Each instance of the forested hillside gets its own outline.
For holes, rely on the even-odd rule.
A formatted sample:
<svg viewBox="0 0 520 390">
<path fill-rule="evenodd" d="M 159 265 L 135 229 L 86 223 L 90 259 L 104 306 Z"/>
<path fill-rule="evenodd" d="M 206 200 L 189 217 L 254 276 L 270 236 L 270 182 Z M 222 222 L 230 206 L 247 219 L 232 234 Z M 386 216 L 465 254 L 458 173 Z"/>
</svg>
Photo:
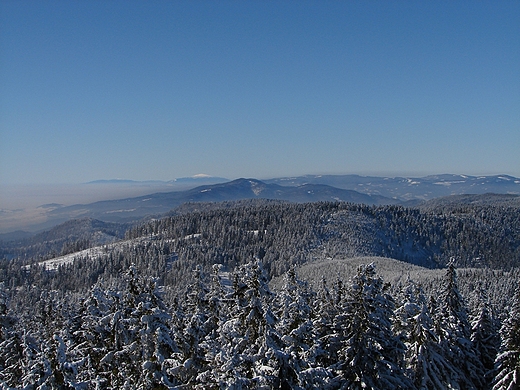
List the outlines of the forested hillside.
<svg viewBox="0 0 520 390">
<path fill-rule="evenodd" d="M 507 311 L 500 317 L 489 303 L 485 290 L 480 289 L 480 305 L 476 311 L 469 311 L 458 287 L 457 273 L 452 263 L 446 270 L 433 295 L 427 296 L 420 285 L 410 280 L 398 293 L 391 293 L 389 285 L 378 275 L 373 264 L 360 265 L 350 280 L 323 281 L 316 291 L 298 279 L 293 267 L 286 273 L 280 288 L 276 293 L 269 288 L 267 276 L 258 260 L 236 268 L 229 278 L 219 265 L 214 266 L 211 274 L 204 274 L 198 266 L 193 272 L 193 282 L 168 303 L 163 297 L 166 287 L 157 286 L 156 281 L 140 277 L 134 266 L 128 267 L 121 279 L 96 284 L 83 293 L 61 293 L 57 291 L 39 290 L 34 300 L 11 302 L 6 291 L 2 291 L 0 355 L 0 383 L 3 388 L 108 389 L 132 388 L 149 389 L 316 389 L 424 389 L 458 388 L 463 389 L 511 389 L 518 385 L 515 374 L 518 370 L 518 322 L 520 318 L 520 288 L 507 304 Z"/>
<path fill-rule="evenodd" d="M 281 275 L 292 265 L 327 258 L 366 256 L 382 256 L 432 268 L 444 267 L 452 257 L 458 267 L 487 267 L 506 270 L 518 266 L 520 259 L 520 214 L 517 207 L 502 204 L 454 204 L 419 208 L 408 208 L 400 206 L 371 206 L 334 202 L 303 203 L 299 204 L 260 200 L 186 205 L 166 217 L 146 222 L 126 230 L 123 225 L 105 223 L 89 219 L 70 222 L 18 245 L 3 247 L 7 258 L 16 257 L 3 263 L 2 272 L 9 275 L 10 283 L 51 283 L 62 286 L 70 284 L 77 289 L 86 288 L 100 276 L 107 278 L 116 277 L 132 263 L 143 273 L 173 283 L 186 281 L 195 264 L 209 270 L 213 264 L 219 263 L 231 269 L 253 258 L 262 260 L 270 277 Z M 48 274 L 39 271 L 35 263 L 76 252 L 58 273 Z M 21 273 L 15 270 L 32 263 L 32 271 Z M 92 254 L 78 251 L 93 246 L 100 248 Z M 126 233 L 126 242 L 112 243 Z"/>
<path fill-rule="evenodd" d="M 166 216 L 129 227 L 92 220 L 72 221 L 34 239 L 4 246 L 0 270 L 1 294 L 0 382 L 6 389 L 22 383 L 25 388 L 324 388 L 447 388 L 476 389 L 507 388 L 519 361 L 515 356 L 519 298 L 512 299 L 519 284 L 520 240 L 520 214 L 517 206 L 509 202 L 458 203 L 442 202 L 420 207 L 358 205 L 340 202 L 295 203 L 256 200 L 235 202 L 186 204 Z"/>
<path fill-rule="evenodd" d="M 7 241 L 3 243 L 0 240 L 0 256 L 4 255 L 4 257 L 22 259 L 46 259 L 69 253 L 73 253 L 94 246 L 121 240 L 131 225 L 127 224 L 105 222 L 88 218 L 74 219 L 59 225 L 51 229 L 22 240 Z"/>
</svg>

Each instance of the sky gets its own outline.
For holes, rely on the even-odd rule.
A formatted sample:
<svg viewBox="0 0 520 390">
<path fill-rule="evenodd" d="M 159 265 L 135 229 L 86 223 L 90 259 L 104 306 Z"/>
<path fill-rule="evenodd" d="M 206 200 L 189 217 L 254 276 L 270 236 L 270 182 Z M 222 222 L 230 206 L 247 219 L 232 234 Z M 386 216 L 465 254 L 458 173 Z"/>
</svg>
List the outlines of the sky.
<svg viewBox="0 0 520 390">
<path fill-rule="evenodd" d="M 0 2 L 0 184 L 5 185 L 80 183 L 101 179 L 162 180 L 204 174 L 232 179 L 240 177 L 268 178 L 312 174 L 426 175 L 439 173 L 520 175 L 520 2 L 516 0 L 490 1 L 260 1 L 4 0 Z"/>
</svg>

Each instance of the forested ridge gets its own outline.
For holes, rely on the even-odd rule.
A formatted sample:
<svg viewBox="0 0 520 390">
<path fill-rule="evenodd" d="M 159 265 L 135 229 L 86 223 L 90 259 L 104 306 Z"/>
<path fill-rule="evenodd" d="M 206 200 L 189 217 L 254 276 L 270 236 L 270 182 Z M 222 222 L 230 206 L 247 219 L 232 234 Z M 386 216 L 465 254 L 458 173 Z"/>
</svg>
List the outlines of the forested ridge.
<svg viewBox="0 0 520 390">
<path fill-rule="evenodd" d="M 83 227 L 76 232 L 73 221 L 65 235 L 55 231 L 41 239 L 4 245 L 0 271 L 1 291 L 1 381 L 3 388 L 299 388 L 418 388 L 505 389 L 519 377 L 518 304 L 519 265 L 520 255 L 520 214 L 517 207 L 505 204 L 442 204 L 427 208 L 358 205 L 339 202 L 297 203 L 249 201 L 185 205 L 166 216 L 125 228 L 116 224 L 108 226 L 94 220 L 77 221 Z M 409 278 L 406 282 L 392 285 L 381 278 L 373 264 L 360 265 L 347 279 L 326 270 L 328 261 L 361 256 L 381 256 L 444 271 L 442 279 Z M 296 278 L 305 264 L 321 264 L 322 280 L 311 285 Z M 274 277 L 283 278 L 282 287 L 273 291 L 268 282 Z"/>
</svg>

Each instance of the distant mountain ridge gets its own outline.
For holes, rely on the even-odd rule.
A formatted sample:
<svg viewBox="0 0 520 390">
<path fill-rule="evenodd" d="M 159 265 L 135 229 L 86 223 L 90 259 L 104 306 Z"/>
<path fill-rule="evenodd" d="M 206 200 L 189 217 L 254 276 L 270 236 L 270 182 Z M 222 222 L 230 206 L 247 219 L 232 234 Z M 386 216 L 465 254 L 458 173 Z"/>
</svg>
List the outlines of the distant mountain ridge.
<svg viewBox="0 0 520 390">
<path fill-rule="evenodd" d="M 454 195 L 491 193 L 520 195 L 520 179 L 509 175 L 475 176 L 451 174 L 442 174 L 423 177 L 386 177 L 351 175 L 308 175 L 296 177 L 278 178 L 267 180 L 265 182 L 291 186 L 306 184 L 325 184 L 339 188 L 352 190 L 369 195 L 377 195 L 397 199 L 402 201 L 419 200 L 428 200 L 439 197 Z"/>
<path fill-rule="evenodd" d="M 161 215 L 187 202 L 215 202 L 251 199 L 271 199 L 295 202 L 340 201 L 373 205 L 390 204 L 401 204 L 409 206 L 417 206 L 427 201 L 456 195 L 503 194 L 520 195 L 520 179 L 509 175 L 477 176 L 442 174 L 419 178 L 405 177 L 385 177 L 350 175 L 310 175 L 263 180 L 251 179 L 237 179 L 232 181 L 222 178 L 200 175 L 192 177 L 175 179 L 169 191 L 169 182 L 123 180 L 119 179 L 94 181 L 85 185 L 114 186 L 121 186 L 121 193 L 136 187 L 148 188 L 152 191 L 162 191 L 145 195 L 66 206 L 54 203 L 51 207 L 39 207 L 38 215 L 44 215 L 46 220 L 17 226 L 15 230 L 20 231 L 13 235 L 7 230 L 2 230 L 8 235 L 0 235 L 0 240 L 26 236 L 22 230 L 42 231 L 71 219 L 88 217 L 108 222 L 132 222 L 148 216 Z M 9 216 L 9 210 L 5 210 L 4 215 Z M 450 202 L 449 198 L 438 202 Z M 482 197 L 474 201 L 483 202 Z M 492 203 L 498 199 L 489 199 Z M 154 183 L 161 183 L 157 187 Z"/>
<path fill-rule="evenodd" d="M 62 220 L 67 216 L 74 218 L 88 217 L 110 222 L 127 222 L 139 219 L 146 216 L 163 214 L 180 205 L 187 202 L 217 202 L 250 199 L 267 199 L 284 200 L 292 202 L 341 201 L 356 203 L 375 204 L 397 204 L 396 200 L 379 196 L 366 195 L 352 190 L 345 190 L 321 184 L 306 184 L 295 187 L 282 186 L 275 184 L 271 184 L 255 179 L 238 179 L 229 182 L 196 187 L 187 191 L 164 192 L 137 197 L 117 200 L 102 201 L 89 204 L 81 204 L 57 208 L 50 211 L 48 216 L 57 220 Z"/>
<path fill-rule="evenodd" d="M 213 184 L 227 182 L 229 181 L 229 179 L 202 174 L 189 177 L 183 177 L 165 181 L 161 180 L 146 180 L 142 181 L 126 179 L 104 179 L 96 180 L 84 183 L 88 185 L 98 184 L 115 185 L 145 185 L 156 184 L 168 185 L 177 184 L 181 183 L 186 184 L 190 183 L 195 184 Z"/>
</svg>

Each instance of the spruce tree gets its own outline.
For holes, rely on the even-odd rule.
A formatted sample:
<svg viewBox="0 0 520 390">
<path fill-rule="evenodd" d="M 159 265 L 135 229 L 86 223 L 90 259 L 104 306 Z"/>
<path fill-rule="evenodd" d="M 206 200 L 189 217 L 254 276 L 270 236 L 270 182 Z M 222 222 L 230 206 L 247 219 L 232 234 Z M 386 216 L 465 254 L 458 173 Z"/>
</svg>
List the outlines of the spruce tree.
<svg viewBox="0 0 520 390">
<path fill-rule="evenodd" d="M 215 264 L 212 268 L 211 280 L 207 294 L 206 299 L 208 307 L 208 315 L 206 323 L 206 333 L 204 339 L 200 341 L 201 359 L 202 364 L 199 368 L 199 371 L 193 387 L 199 389 L 208 389 L 212 386 L 218 388 L 217 382 L 213 376 L 213 369 L 216 362 L 216 358 L 221 349 L 218 333 L 219 327 L 228 320 L 226 301 L 226 291 L 221 280 L 221 276 L 222 264 Z"/>
<path fill-rule="evenodd" d="M 471 340 L 475 350 L 484 368 L 484 374 L 485 386 L 489 387 L 493 379 L 494 373 L 494 365 L 500 345 L 500 338 L 497 329 L 496 323 L 490 311 L 485 294 L 481 293 L 481 306 L 478 314 L 471 323 Z"/>
<path fill-rule="evenodd" d="M 360 266 L 357 274 L 353 279 L 351 288 L 348 292 L 346 314 L 348 321 L 341 322 L 346 326 L 343 343 L 343 347 L 340 352 L 341 360 L 337 367 L 340 377 L 342 388 L 357 389 L 392 389 L 413 388 L 413 385 L 405 375 L 401 367 L 404 346 L 392 329 L 392 316 L 394 308 L 394 302 L 391 296 L 386 293 L 382 278 L 376 276 L 374 264 Z"/>
<path fill-rule="evenodd" d="M 311 351 L 317 366 L 327 368 L 338 361 L 338 354 L 341 347 L 339 338 L 335 335 L 334 325 L 334 321 L 340 311 L 340 309 L 336 303 L 329 289 L 326 279 L 322 278 L 319 292 L 313 306 L 313 311 L 315 314 L 313 318 L 313 328 L 315 332 L 315 339 Z"/>
<path fill-rule="evenodd" d="M 205 281 L 201 266 L 197 266 L 193 272 L 193 276 L 194 282 L 187 286 L 185 297 L 185 317 L 183 333 L 183 351 L 185 359 L 184 364 L 184 383 L 192 385 L 197 381 L 197 376 L 206 369 L 207 364 L 205 356 L 205 351 L 201 346 L 207 335 L 212 332 L 213 320 L 210 310 L 210 302 L 208 301 L 209 289 Z"/>
<path fill-rule="evenodd" d="M 404 302 L 397 310 L 398 321 L 394 325 L 396 331 L 402 338 L 406 346 L 405 357 L 405 370 L 417 389 L 440 390 L 456 387 L 452 382 L 455 372 L 447 358 L 446 353 L 439 343 L 439 337 L 436 333 L 435 326 L 428 307 L 426 298 L 420 286 L 410 283 L 406 290 Z"/>
<path fill-rule="evenodd" d="M 22 360 L 23 356 L 22 341 L 19 333 L 15 327 L 17 320 L 14 316 L 8 313 L 7 298 L 7 294 L 0 288 L 0 387 L 14 387 L 18 385 L 22 374 Z"/>
<path fill-rule="evenodd" d="M 276 328 L 282 339 L 284 352 L 288 359 L 288 363 L 291 369 L 289 373 L 294 373 L 293 377 L 287 376 L 286 383 L 293 388 L 308 388 L 323 384 L 316 370 L 316 358 L 314 349 L 315 341 L 315 332 L 312 319 L 313 313 L 311 304 L 314 296 L 309 290 L 307 284 L 297 278 L 295 270 L 292 266 L 283 277 L 284 282 L 281 290 L 277 295 L 275 301 L 277 320 Z"/>
<path fill-rule="evenodd" d="M 496 359 L 496 374 L 493 385 L 493 390 L 515 390 L 520 388 L 520 285 L 519 285 L 514 296 L 509 318 L 505 321 L 501 331 L 502 335 L 502 341 L 501 352 Z"/>
<path fill-rule="evenodd" d="M 453 258 L 448 265 L 444 279 L 444 283 L 438 309 L 438 318 L 440 322 L 440 343 L 447 352 L 447 356 L 453 368 L 457 374 L 454 378 L 454 382 L 462 389 L 480 389 L 484 387 L 484 369 L 471 340 L 471 334 L 467 311 L 464 300 L 458 289 L 457 276 Z"/>
<path fill-rule="evenodd" d="M 215 356 L 215 366 L 211 375 L 213 385 L 222 388 L 244 389 L 251 388 L 276 388 L 281 385 L 287 376 L 294 376 L 290 369 L 287 356 L 282 352 L 282 341 L 275 328 L 276 319 L 271 309 L 273 296 L 268 286 L 266 277 L 259 261 L 255 261 L 239 268 L 234 277 L 233 289 L 229 320 L 221 324 L 218 329 L 220 349 L 219 353 Z"/>
</svg>

